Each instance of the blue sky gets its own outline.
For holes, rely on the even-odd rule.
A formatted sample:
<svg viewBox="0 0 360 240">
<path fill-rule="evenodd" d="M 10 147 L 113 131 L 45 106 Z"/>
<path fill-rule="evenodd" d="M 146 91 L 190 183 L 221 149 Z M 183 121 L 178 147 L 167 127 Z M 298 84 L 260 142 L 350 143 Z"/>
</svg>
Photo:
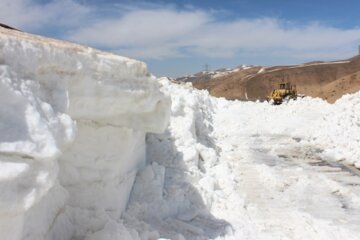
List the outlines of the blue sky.
<svg viewBox="0 0 360 240">
<path fill-rule="evenodd" d="M 241 64 L 268 65 L 293 64 L 316 60 L 335 60 L 351 57 L 357 54 L 357 47 L 360 43 L 360 1 L 350 0 L 346 1 L 322 0 L 313 1 L 273 0 L 225 0 L 221 1 L 207 0 L 190 1 L 186 0 L 168 1 L 155 0 L 151 1 L 119 0 L 121 1 L 109 0 L 100 1 L 90 0 L 0 0 L 0 22 L 14 26 L 29 32 L 76 42 L 145 61 L 148 65 L 149 71 L 158 76 L 179 76 L 203 70 L 205 64 L 209 64 L 211 69 L 226 67 L 234 67 Z"/>
</svg>

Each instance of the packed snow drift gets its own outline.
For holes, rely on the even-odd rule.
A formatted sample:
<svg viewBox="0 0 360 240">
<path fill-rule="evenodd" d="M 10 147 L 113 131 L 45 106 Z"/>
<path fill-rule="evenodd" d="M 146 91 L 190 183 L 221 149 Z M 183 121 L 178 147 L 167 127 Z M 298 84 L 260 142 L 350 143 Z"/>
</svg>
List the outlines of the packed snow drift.
<svg viewBox="0 0 360 240">
<path fill-rule="evenodd" d="M 1 154 L 0 169 L 0 234 L 2 239 L 79 239 L 90 238 L 114 219 L 119 219 L 127 203 L 137 171 L 140 167 L 145 165 L 145 132 L 163 132 L 167 126 L 170 110 L 170 100 L 159 89 L 159 84 L 148 73 L 144 63 L 69 43 L 47 39 L 16 31 L 7 30 L 0 28 L 0 87 L 2 102 L 0 128 L 0 150 Z"/>
<path fill-rule="evenodd" d="M 0 28 L 0 87 L 2 102 L 0 118 L 0 235 L 2 239 L 57 240 L 75 240 L 223 239 L 359 239 L 358 228 L 360 224 L 360 177 L 356 167 L 360 167 L 360 93 L 345 96 L 332 105 L 320 99 L 306 98 L 276 106 L 263 102 L 244 102 L 213 98 L 205 91 L 196 90 L 189 84 L 177 84 L 166 78 L 157 79 L 148 74 L 144 63 L 77 45 L 38 37 L 23 33 Z"/>
</svg>

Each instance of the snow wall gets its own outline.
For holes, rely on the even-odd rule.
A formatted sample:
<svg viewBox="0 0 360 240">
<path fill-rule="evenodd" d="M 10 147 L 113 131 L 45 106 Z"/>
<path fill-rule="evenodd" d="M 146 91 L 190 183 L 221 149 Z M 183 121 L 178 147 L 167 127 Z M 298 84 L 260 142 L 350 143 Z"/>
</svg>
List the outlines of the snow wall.
<svg viewBox="0 0 360 240">
<path fill-rule="evenodd" d="M 82 239 L 90 237 L 92 233 L 102 229 L 112 219 L 119 219 L 126 206 L 138 169 L 145 165 L 145 132 L 161 133 L 167 127 L 170 111 L 170 99 L 160 92 L 157 80 L 148 75 L 145 63 L 73 44 L 0 28 L 0 96 L 2 104 L 0 112 L 0 238 L 9 240 L 18 239 Z"/>
</svg>

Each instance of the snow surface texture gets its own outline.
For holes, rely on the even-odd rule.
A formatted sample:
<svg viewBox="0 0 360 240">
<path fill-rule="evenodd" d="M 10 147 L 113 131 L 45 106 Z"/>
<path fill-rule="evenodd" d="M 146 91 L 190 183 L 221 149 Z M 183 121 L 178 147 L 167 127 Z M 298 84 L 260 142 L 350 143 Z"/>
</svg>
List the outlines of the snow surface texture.
<svg viewBox="0 0 360 240">
<path fill-rule="evenodd" d="M 136 239 L 155 239 L 160 237 L 171 239 L 326 239 L 358 239 L 358 227 L 360 223 L 360 181 L 359 176 L 341 168 L 352 163 L 359 164 L 359 119 L 356 114 L 360 93 L 344 97 L 333 105 L 319 99 L 305 98 L 275 106 L 266 103 L 230 101 L 210 97 L 207 92 L 195 90 L 188 84 L 174 84 L 164 78 L 160 81 L 163 86 L 162 90 L 171 94 L 172 102 L 170 125 L 164 134 L 148 134 L 147 139 L 147 165 L 137 176 L 127 210 L 123 216 L 125 228 Z M 346 161 L 346 165 L 339 165 L 333 160 Z M 347 140 L 347 144 L 341 144 Z"/>
<path fill-rule="evenodd" d="M 145 132 L 163 132 L 168 123 L 170 108 L 170 100 L 159 91 L 159 85 L 155 79 L 149 76 L 144 63 L 77 45 L 0 28 L 0 94 L 2 105 L 0 112 L 0 239 L 81 239 L 88 238 L 118 219 L 126 206 L 137 170 L 145 164 Z"/>
</svg>

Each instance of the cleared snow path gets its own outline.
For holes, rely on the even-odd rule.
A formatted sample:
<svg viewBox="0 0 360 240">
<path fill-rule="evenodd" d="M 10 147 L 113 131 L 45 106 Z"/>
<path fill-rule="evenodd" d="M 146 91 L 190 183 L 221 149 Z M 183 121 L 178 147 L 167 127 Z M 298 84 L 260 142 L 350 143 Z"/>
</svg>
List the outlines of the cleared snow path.
<svg viewBox="0 0 360 240">
<path fill-rule="evenodd" d="M 357 229 L 360 224 L 360 211 L 359 205 L 352 202 L 360 195 L 360 178 L 339 167 L 332 167 L 327 161 L 315 156 L 320 149 L 314 149 L 310 146 L 304 146 L 283 136 L 267 136 L 263 137 L 256 135 L 246 139 L 251 145 L 246 149 L 241 149 L 245 142 L 235 148 L 232 154 L 227 157 L 238 174 L 234 179 L 237 183 L 236 190 L 244 199 L 247 211 L 260 230 L 276 236 L 283 236 L 292 239 L 320 239 L 323 234 L 325 239 L 355 238 Z M 328 236 L 329 229 L 334 235 Z M 346 230 L 354 231 L 353 235 Z M 248 151 L 248 155 L 244 155 L 244 151 Z M 334 230 L 332 226 L 336 226 Z"/>
<path fill-rule="evenodd" d="M 226 206 L 230 210 L 218 209 L 218 217 L 222 217 L 233 225 L 234 232 L 233 239 L 244 236 L 248 239 L 360 239 L 359 233 L 360 219 L 360 181 L 359 170 L 345 162 L 335 162 L 331 156 L 327 157 L 325 146 L 309 141 L 309 136 L 314 133 L 305 131 L 310 125 L 314 125 L 316 121 L 333 108 L 316 100 L 309 104 L 306 99 L 303 103 L 292 103 L 287 106 L 274 107 L 259 103 L 242 103 L 238 102 L 230 103 L 225 102 L 220 103 L 216 114 L 214 127 L 217 137 L 217 142 L 222 150 L 220 159 L 228 163 L 233 175 L 234 189 L 228 205 L 240 205 L 236 207 Z M 236 217 L 246 219 L 247 223 L 238 224 Z M 300 104 L 304 105 L 303 109 L 299 110 Z M 331 132 L 332 128 L 322 130 Z M 302 136 L 298 133 L 305 130 Z"/>
<path fill-rule="evenodd" d="M 360 93 L 344 97 L 338 103 L 331 105 L 319 99 L 305 98 L 278 106 L 263 103 L 228 101 L 210 97 L 207 92 L 195 90 L 188 84 L 180 85 L 171 83 L 166 79 L 160 79 L 164 92 L 171 96 L 172 101 L 170 125 L 165 133 L 147 135 L 147 167 L 138 174 L 129 204 L 124 216 L 124 223 L 129 232 L 137 232 L 139 239 L 153 239 L 160 238 L 183 240 L 227 239 L 266 240 L 270 239 L 303 240 L 313 239 L 328 240 L 359 239 L 360 213 L 360 180 L 357 169 L 350 164 L 359 165 L 360 120 L 358 116 L 360 104 Z"/>
</svg>

